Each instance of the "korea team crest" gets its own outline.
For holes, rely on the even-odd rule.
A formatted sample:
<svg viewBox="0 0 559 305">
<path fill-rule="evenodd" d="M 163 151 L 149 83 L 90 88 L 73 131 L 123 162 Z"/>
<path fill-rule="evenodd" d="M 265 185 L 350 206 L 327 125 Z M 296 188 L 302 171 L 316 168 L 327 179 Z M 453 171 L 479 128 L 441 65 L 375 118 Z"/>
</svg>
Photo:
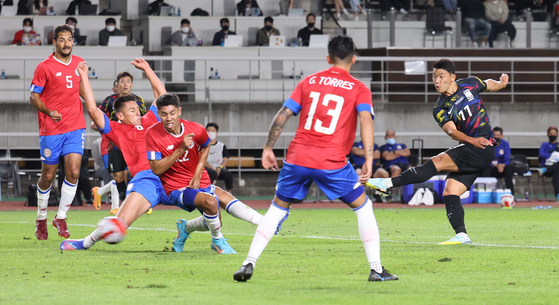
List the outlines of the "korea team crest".
<svg viewBox="0 0 559 305">
<path fill-rule="evenodd" d="M 45 148 L 43 153 L 46 158 L 49 158 L 52 154 L 51 150 L 47 148 Z"/>
</svg>

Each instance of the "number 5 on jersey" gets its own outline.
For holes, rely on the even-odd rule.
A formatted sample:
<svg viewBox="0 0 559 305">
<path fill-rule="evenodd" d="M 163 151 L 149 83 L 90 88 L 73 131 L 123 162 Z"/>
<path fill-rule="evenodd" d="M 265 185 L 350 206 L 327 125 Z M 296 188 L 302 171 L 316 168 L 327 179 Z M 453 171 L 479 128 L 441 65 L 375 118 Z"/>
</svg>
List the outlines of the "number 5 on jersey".
<svg viewBox="0 0 559 305">
<path fill-rule="evenodd" d="M 330 126 L 326 127 L 323 126 L 323 121 L 316 117 L 316 121 L 314 125 L 314 130 L 317 132 L 329 135 L 333 134 L 336 129 L 337 124 L 343 107 L 344 102 L 344 98 L 340 96 L 332 94 L 326 94 L 323 98 L 321 103 L 324 107 L 328 107 L 330 101 L 335 102 L 336 104 L 335 109 L 328 109 L 327 115 L 332 117 L 331 121 Z M 320 98 L 321 92 L 311 92 L 310 97 L 312 101 L 308 116 L 304 128 L 310 131 L 313 124 L 314 116 L 316 112 Z"/>
<path fill-rule="evenodd" d="M 66 80 L 67 84 L 66 83 L 67 88 L 72 88 L 73 86 L 72 79 L 71 81 L 72 76 L 71 75 L 67 75 L 69 76 L 66 76 Z"/>
</svg>

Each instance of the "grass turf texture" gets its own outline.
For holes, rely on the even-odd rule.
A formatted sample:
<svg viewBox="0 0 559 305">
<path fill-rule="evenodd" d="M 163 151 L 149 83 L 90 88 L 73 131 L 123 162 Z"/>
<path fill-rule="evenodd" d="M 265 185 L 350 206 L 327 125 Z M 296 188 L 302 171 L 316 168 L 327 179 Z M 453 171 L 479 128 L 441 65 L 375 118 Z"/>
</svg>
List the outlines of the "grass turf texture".
<svg viewBox="0 0 559 305">
<path fill-rule="evenodd" d="M 367 282 L 369 272 L 365 255 L 358 234 L 355 214 L 349 210 L 293 210 L 279 235 L 274 237 L 259 260 L 253 278 L 247 283 L 234 283 L 232 276 L 245 258 L 256 227 L 224 214 L 224 234 L 239 255 L 218 255 L 210 250 L 210 236 L 206 233 L 195 233 L 188 239 L 183 253 L 172 253 L 172 241 L 175 236 L 175 222 L 178 218 L 199 216 L 178 211 L 157 210 L 151 215 L 142 217 L 133 225 L 125 241 L 115 246 L 100 242 L 87 251 L 59 251 L 61 239 L 50 224 L 55 212 L 49 213 L 49 240 L 39 242 L 34 235 L 35 212 L 0 212 L 0 276 L 2 284 L 0 291 L 0 304 L 65 303 L 98 304 L 163 304 L 171 302 L 185 302 L 201 304 L 358 304 L 372 303 L 379 304 L 556 304 L 559 300 L 559 239 L 559 209 L 537 210 L 524 208 L 510 210 L 494 209 L 466 209 L 466 223 L 474 245 L 442 246 L 436 244 L 453 236 L 443 209 L 391 209 L 375 211 L 381 234 L 381 250 L 383 265 L 401 280 L 390 282 Z M 73 238 L 83 238 L 91 232 L 100 218 L 108 216 L 106 212 L 69 211 L 69 228 Z"/>
</svg>

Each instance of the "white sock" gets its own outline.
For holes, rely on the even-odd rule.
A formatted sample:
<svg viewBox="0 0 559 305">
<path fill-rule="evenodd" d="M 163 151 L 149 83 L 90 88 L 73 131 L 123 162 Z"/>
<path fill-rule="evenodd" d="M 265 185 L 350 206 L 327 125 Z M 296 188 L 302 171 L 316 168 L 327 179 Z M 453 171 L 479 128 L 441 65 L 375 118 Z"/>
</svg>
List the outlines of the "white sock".
<svg viewBox="0 0 559 305">
<path fill-rule="evenodd" d="M 261 220 L 258 226 L 250 247 L 247 258 L 242 264 L 245 265 L 251 263 L 255 266 L 257 260 L 271 239 L 273 237 L 279 223 L 286 215 L 289 209 L 280 207 L 273 202 L 267 212 Z"/>
<path fill-rule="evenodd" d="M 185 227 L 186 231 L 186 232 L 191 233 L 195 231 L 208 231 L 209 229 L 206 224 L 203 216 L 199 216 L 199 217 L 192 220 L 188 220 Z"/>
<path fill-rule="evenodd" d="M 76 184 L 72 184 L 70 183 L 65 179 L 63 184 L 61 188 L 61 197 L 59 205 L 59 207 L 56 218 L 59 219 L 64 219 L 66 218 L 66 214 L 69 209 L 74 198 L 77 190 L 77 182 Z"/>
<path fill-rule="evenodd" d="M 380 258 L 380 241 L 379 232 L 372 206 L 372 202 L 367 197 L 367 201 L 360 207 L 352 209 L 357 216 L 359 233 L 364 247 L 370 268 L 379 273 L 383 272 Z"/>
<path fill-rule="evenodd" d="M 218 214 L 214 215 L 208 215 L 205 213 L 203 213 L 203 216 L 207 226 L 208 226 L 211 235 L 213 239 L 219 239 L 223 238 L 223 236 L 221 232 L 221 223 Z"/>
<path fill-rule="evenodd" d="M 51 187 L 50 187 L 46 190 L 41 190 L 39 186 L 37 184 L 37 197 L 38 201 L 37 203 L 38 207 L 37 218 L 39 220 L 43 220 L 47 219 L 47 211 L 48 203 L 50 195 Z"/>
<path fill-rule="evenodd" d="M 251 223 L 257 225 L 259 225 L 263 215 L 262 215 L 253 209 L 237 199 L 235 199 L 226 205 L 226 211 L 231 215 L 237 218 Z"/>
<path fill-rule="evenodd" d="M 393 187 L 392 178 L 387 178 L 383 179 L 383 182 L 387 190 L 388 189 L 389 189 Z"/>
<path fill-rule="evenodd" d="M 118 189 L 115 181 L 113 179 L 110 183 L 111 197 L 111 209 L 118 209 L 119 207 L 120 201 Z"/>
<path fill-rule="evenodd" d="M 83 244 L 85 249 L 92 247 L 95 243 L 101 239 L 101 230 L 97 229 L 96 229 L 88 236 L 84 238 L 84 242 Z"/>
<path fill-rule="evenodd" d="M 111 187 L 113 182 L 114 183 L 115 183 L 113 179 L 112 181 L 98 188 L 97 193 L 102 196 L 110 191 L 112 191 Z"/>
</svg>

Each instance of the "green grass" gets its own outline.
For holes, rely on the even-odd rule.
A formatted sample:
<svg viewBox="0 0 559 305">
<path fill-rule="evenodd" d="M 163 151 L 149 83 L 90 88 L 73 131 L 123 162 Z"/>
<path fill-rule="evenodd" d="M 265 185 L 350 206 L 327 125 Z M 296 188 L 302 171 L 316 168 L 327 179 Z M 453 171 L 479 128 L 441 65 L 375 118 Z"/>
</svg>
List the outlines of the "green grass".
<svg viewBox="0 0 559 305">
<path fill-rule="evenodd" d="M 128 235 L 125 241 L 117 245 L 99 243 L 89 250 L 61 252 L 58 248 L 61 240 L 50 226 L 48 241 L 37 241 L 34 236 L 34 212 L 0 212 L 0 304 L 56 303 L 105 304 L 329 304 L 557 304 L 559 300 L 559 209 L 539 210 L 522 208 L 510 209 L 466 209 L 466 223 L 474 245 L 458 246 L 441 246 L 436 244 L 454 235 L 442 209 L 391 209 L 375 211 L 381 234 L 382 260 L 385 267 L 400 277 L 399 281 L 374 283 L 366 282 L 369 272 L 365 255 L 358 237 L 356 218 L 351 210 L 294 210 L 283 227 L 282 234 L 273 238 L 258 262 L 253 278 L 248 283 L 235 283 L 231 276 L 240 266 L 247 253 L 256 227 L 223 214 L 224 234 L 239 255 L 218 255 L 210 251 L 210 236 L 206 233 L 194 233 L 182 253 L 170 252 L 176 218 L 199 216 L 172 210 L 156 210 L 152 215 L 141 217 L 133 226 Z M 99 219 L 106 216 L 106 212 L 69 211 L 69 228 L 74 238 L 82 238 L 90 233 Z M 55 215 L 49 212 L 49 221 Z"/>
</svg>

